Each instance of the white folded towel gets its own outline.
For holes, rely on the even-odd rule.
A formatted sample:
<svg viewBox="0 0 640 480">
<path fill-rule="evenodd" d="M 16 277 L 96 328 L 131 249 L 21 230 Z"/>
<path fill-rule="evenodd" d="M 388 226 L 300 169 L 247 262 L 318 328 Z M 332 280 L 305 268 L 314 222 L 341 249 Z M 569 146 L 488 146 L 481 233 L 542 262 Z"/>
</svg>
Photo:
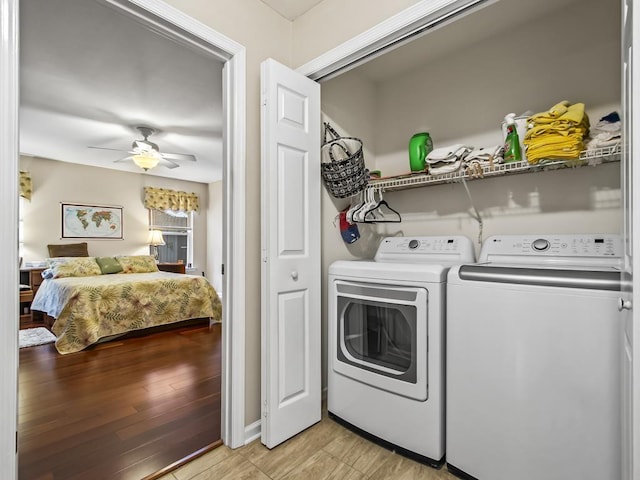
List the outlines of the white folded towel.
<svg viewBox="0 0 640 480">
<path fill-rule="evenodd" d="M 503 163 L 504 145 L 496 145 L 498 146 L 486 147 L 482 147 L 476 148 L 472 150 L 463 158 L 466 163 L 476 162 L 483 163 Z"/>
<path fill-rule="evenodd" d="M 457 144 L 446 147 L 443 147 L 435 149 L 428 154 L 426 158 L 426 164 L 434 164 L 440 162 L 450 163 L 460 159 L 471 150 L 471 149 L 461 144 Z"/>
<path fill-rule="evenodd" d="M 462 160 L 458 159 L 453 162 L 449 163 L 445 162 L 440 162 L 430 165 L 428 171 L 429 175 L 437 175 L 455 172 L 455 171 L 459 170 L 463 163 Z"/>
</svg>

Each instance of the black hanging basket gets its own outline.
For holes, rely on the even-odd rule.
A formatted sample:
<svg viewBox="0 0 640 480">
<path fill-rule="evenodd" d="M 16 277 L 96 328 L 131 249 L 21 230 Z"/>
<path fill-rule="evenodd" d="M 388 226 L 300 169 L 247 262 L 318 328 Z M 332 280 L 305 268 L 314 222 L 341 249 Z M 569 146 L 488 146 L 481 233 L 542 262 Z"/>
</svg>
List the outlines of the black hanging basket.
<svg viewBox="0 0 640 480">
<path fill-rule="evenodd" d="M 366 188 L 369 177 L 369 173 L 365 166 L 362 141 L 354 137 L 342 137 L 325 121 L 324 140 L 322 147 L 322 156 L 321 171 L 324 183 L 330 194 L 337 198 L 344 198 L 352 196 L 360 192 Z"/>
</svg>

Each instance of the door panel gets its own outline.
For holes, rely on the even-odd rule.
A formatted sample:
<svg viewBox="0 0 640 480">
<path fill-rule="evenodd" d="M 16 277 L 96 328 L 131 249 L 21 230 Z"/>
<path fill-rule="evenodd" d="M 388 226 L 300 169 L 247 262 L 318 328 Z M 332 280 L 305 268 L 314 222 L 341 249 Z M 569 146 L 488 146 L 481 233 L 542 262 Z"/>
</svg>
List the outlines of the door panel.
<svg viewBox="0 0 640 480">
<path fill-rule="evenodd" d="M 262 182 L 261 186 L 262 214 L 262 291 L 261 301 L 262 353 L 261 405 L 263 409 L 262 424 L 262 442 L 270 449 L 321 419 L 321 373 L 320 208 L 320 88 L 318 84 L 270 59 L 262 63 Z"/>
<path fill-rule="evenodd" d="M 278 341 L 279 345 L 278 354 L 278 372 L 280 376 L 278 381 L 279 391 L 278 406 L 294 401 L 298 397 L 307 393 L 307 382 L 309 378 L 307 351 L 305 344 L 306 333 L 310 327 L 305 323 L 308 317 L 307 295 L 305 291 L 283 293 L 279 295 L 279 310 L 281 314 L 278 320 Z"/>
<path fill-rule="evenodd" d="M 278 191 L 279 199 L 278 203 L 282 208 L 277 209 L 278 225 L 280 229 L 278 236 L 280 256 L 293 255 L 308 255 L 306 248 L 308 247 L 306 226 L 309 221 L 306 217 L 305 204 L 299 200 L 307 197 L 306 179 L 307 175 L 307 161 L 305 152 L 300 150 L 278 145 Z"/>
</svg>

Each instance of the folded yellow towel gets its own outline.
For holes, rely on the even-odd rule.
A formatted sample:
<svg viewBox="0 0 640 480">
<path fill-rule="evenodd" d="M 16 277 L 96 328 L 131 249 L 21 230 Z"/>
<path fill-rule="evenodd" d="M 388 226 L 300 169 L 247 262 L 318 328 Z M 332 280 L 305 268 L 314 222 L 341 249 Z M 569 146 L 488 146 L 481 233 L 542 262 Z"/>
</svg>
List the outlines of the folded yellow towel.
<svg viewBox="0 0 640 480">
<path fill-rule="evenodd" d="M 586 135 L 586 131 L 583 127 L 568 126 L 560 128 L 548 125 L 541 125 L 531 128 L 533 129 L 528 130 L 523 141 L 526 144 L 535 140 L 536 138 L 547 135 L 578 135 L 581 139 Z"/>
<path fill-rule="evenodd" d="M 560 133 L 548 133 L 548 134 L 535 137 L 526 142 L 526 145 L 531 146 L 536 146 L 548 144 L 559 143 L 582 141 L 584 137 L 581 134 L 573 133 L 564 134 Z"/>
<path fill-rule="evenodd" d="M 539 113 L 534 115 L 529 118 L 529 123 L 543 124 L 550 123 L 560 120 L 567 121 L 579 124 L 585 121 L 585 107 L 584 103 L 577 103 L 570 105 L 566 100 L 552 107 L 549 111 Z"/>
<path fill-rule="evenodd" d="M 573 148 L 568 148 L 561 150 L 552 149 L 535 152 L 531 152 L 527 151 L 527 160 L 529 164 L 536 164 L 544 160 L 576 160 L 579 158 L 582 148 L 577 146 Z"/>
<path fill-rule="evenodd" d="M 558 117 L 566 113 L 570 104 L 568 101 L 564 100 L 553 106 L 548 112 L 549 116 L 554 117 Z"/>
<path fill-rule="evenodd" d="M 528 146 L 526 151 L 528 162 L 534 164 L 544 159 L 577 159 L 584 148 L 583 141 L 572 138 L 561 137 L 552 137 L 546 142 L 541 142 Z"/>
<path fill-rule="evenodd" d="M 532 150 L 537 148 L 541 148 L 557 146 L 561 148 L 568 145 L 572 146 L 578 144 L 582 142 L 582 138 L 573 136 L 567 136 L 549 135 L 539 140 L 541 141 L 530 142 L 527 147 L 529 149 L 526 151 Z"/>
<path fill-rule="evenodd" d="M 584 147 L 583 139 L 588 136 L 590 124 L 588 116 L 585 112 L 585 107 L 584 103 L 571 104 L 566 100 L 558 103 L 545 112 L 541 112 L 528 118 L 528 128 L 523 141 L 526 148 L 527 160 L 531 163 L 536 163 L 544 159 L 577 159 Z"/>
<path fill-rule="evenodd" d="M 549 109 L 549 110 L 532 115 L 529 119 L 529 121 L 538 121 L 536 120 L 545 121 L 551 119 L 556 119 L 561 115 L 567 112 L 570 103 L 566 100 L 558 103 Z"/>
</svg>

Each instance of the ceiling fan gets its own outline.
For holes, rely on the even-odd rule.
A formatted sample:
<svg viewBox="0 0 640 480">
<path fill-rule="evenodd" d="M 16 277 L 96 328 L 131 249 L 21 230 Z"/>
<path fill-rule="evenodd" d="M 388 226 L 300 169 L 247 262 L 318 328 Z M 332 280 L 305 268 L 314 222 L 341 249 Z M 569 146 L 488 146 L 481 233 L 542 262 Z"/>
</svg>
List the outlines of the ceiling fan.
<svg viewBox="0 0 640 480">
<path fill-rule="evenodd" d="M 167 168 L 173 169 L 181 166 L 176 162 L 181 160 L 196 161 L 196 156 L 189 154 L 160 152 L 158 145 L 147 138 L 158 131 L 154 129 L 146 126 L 137 126 L 136 128 L 141 134 L 144 139 L 138 140 L 134 140 L 130 150 L 125 150 L 93 146 L 87 148 L 126 152 L 131 155 L 113 161 L 118 162 L 131 160 L 138 166 L 146 171 L 156 166 L 161 162 Z"/>
</svg>

